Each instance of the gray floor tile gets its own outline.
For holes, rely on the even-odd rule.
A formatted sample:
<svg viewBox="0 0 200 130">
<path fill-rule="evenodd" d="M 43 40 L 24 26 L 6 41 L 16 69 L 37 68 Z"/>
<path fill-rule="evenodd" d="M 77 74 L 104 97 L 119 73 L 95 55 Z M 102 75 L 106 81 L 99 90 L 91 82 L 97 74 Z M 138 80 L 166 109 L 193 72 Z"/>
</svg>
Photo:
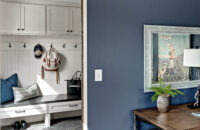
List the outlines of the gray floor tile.
<svg viewBox="0 0 200 130">
<path fill-rule="evenodd" d="M 51 121 L 51 127 L 45 128 L 47 127 L 45 127 L 43 122 L 38 122 L 27 125 L 29 126 L 27 130 L 82 130 L 81 122 L 81 120 L 82 122 L 81 117 L 72 117 L 74 118 L 69 118 L 54 120 Z M 9 126 L 1 128 L 1 130 L 13 130 L 12 126 Z"/>
</svg>

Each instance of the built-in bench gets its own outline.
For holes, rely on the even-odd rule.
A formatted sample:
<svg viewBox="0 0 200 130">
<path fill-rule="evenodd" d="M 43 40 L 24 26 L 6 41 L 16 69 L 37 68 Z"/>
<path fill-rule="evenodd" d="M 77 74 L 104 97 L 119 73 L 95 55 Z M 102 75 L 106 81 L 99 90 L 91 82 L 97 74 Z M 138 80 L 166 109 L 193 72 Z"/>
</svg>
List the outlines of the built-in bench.
<svg viewBox="0 0 200 130">
<path fill-rule="evenodd" d="M 48 128 L 50 125 L 51 117 L 51 113 L 64 112 L 68 111 L 81 110 L 81 97 L 78 95 L 70 95 L 62 94 L 60 95 L 54 95 L 38 97 L 33 99 L 28 100 L 17 103 L 10 102 L 1 105 L 0 114 L 0 119 L 6 119 L 20 117 L 26 116 L 39 115 L 44 114 L 45 116 L 45 124 Z"/>
</svg>

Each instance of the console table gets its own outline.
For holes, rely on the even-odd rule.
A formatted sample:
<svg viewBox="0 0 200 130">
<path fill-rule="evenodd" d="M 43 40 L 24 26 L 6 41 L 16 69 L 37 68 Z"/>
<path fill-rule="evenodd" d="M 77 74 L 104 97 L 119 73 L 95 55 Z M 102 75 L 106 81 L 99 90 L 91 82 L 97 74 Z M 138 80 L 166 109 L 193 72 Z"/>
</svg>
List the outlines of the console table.
<svg viewBox="0 0 200 130">
<path fill-rule="evenodd" d="M 191 109 L 186 106 L 190 104 L 181 104 L 183 105 L 178 105 L 172 106 L 169 112 L 165 113 L 161 113 L 156 109 L 158 108 L 145 109 L 135 110 L 134 113 L 134 130 L 137 130 L 137 123 L 135 123 L 139 120 L 147 122 L 157 127 L 158 128 L 166 130 L 200 130 L 200 118 L 195 117 L 190 114 L 193 112 L 200 112 L 200 108 L 196 109 Z"/>
</svg>

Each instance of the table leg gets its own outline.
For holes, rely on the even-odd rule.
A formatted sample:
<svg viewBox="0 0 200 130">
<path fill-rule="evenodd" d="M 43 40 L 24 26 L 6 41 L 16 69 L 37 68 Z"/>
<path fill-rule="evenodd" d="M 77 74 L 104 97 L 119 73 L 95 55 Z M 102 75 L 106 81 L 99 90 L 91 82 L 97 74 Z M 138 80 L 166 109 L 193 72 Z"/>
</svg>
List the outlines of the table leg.
<svg viewBox="0 0 200 130">
<path fill-rule="evenodd" d="M 50 114 L 45 114 L 45 125 L 46 127 L 50 127 L 51 118 Z"/>
<path fill-rule="evenodd" d="M 134 113 L 134 130 L 137 130 L 137 117 Z"/>
</svg>

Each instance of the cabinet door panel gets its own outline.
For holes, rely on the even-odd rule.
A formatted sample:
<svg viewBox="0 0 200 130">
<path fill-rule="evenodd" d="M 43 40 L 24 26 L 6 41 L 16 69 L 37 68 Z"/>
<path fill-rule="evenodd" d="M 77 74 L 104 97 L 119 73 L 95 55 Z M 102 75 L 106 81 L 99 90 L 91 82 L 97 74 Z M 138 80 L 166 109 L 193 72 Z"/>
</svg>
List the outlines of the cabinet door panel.
<svg viewBox="0 0 200 130">
<path fill-rule="evenodd" d="M 45 32 L 45 5 L 41 5 L 27 4 L 22 4 L 21 7 L 21 32 L 24 33 L 42 34 L 46 33 Z"/>
<path fill-rule="evenodd" d="M 75 34 L 81 34 L 82 27 L 81 20 L 81 8 L 70 8 L 70 30 L 72 30 L 72 33 Z"/>
<path fill-rule="evenodd" d="M 20 33 L 20 5 L 19 3 L 14 3 L 4 2 L 0 2 L 0 32 L 3 33 Z"/>
<path fill-rule="evenodd" d="M 47 33 L 50 34 L 66 34 L 70 33 L 68 32 L 69 28 L 69 8 L 67 7 L 62 7 L 52 6 L 48 6 L 47 9 Z"/>
</svg>

